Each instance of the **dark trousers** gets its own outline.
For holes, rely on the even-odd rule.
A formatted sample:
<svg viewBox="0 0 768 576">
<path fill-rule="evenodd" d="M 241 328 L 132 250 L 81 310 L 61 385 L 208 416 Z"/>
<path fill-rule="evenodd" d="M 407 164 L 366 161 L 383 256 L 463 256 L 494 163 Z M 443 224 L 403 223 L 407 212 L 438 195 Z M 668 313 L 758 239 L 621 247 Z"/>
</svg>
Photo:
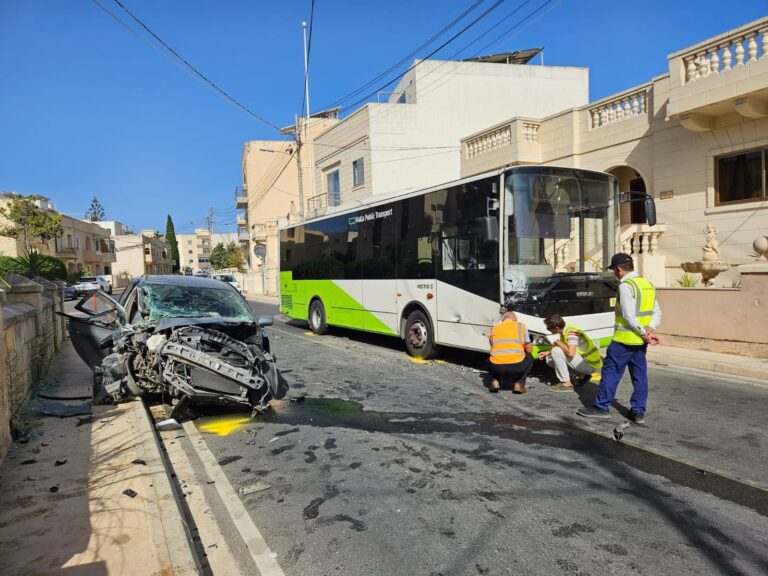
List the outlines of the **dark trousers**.
<svg viewBox="0 0 768 576">
<path fill-rule="evenodd" d="M 601 373 L 601 380 L 594 406 L 602 410 L 608 410 L 615 396 L 620 381 L 626 368 L 628 367 L 633 386 L 633 391 L 630 401 L 630 410 L 641 413 L 645 413 L 648 394 L 647 365 L 646 356 L 647 344 L 637 345 L 628 345 L 612 341 L 608 347 Z"/>
<path fill-rule="evenodd" d="M 533 366 L 534 359 L 530 354 L 526 354 L 524 358 L 521 362 L 512 364 L 497 364 L 488 360 L 487 368 L 492 377 L 499 381 L 503 386 L 505 382 L 518 383 L 525 385 L 526 379 Z"/>
</svg>

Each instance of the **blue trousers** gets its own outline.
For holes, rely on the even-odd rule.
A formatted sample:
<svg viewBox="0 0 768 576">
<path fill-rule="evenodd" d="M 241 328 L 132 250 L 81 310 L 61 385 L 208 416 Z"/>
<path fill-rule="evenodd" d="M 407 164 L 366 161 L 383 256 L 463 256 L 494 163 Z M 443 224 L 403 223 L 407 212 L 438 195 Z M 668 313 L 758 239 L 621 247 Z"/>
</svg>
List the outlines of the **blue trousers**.
<svg viewBox="0 0 768 576">
<path fill-rule="evenodd" d="M 626 368 L 628 367 L 633 386 L 633 391 L 630 401 L 630 409 L 635 412 L 645 413 L 648 394 L 647 365 L 646 356 L 647 344 L 637 345 L 628 345 L 612 341 L 608 347 L 601 373 L 601 381 L 594 406 L 602 410 L 608 410 L 615 396 L 620 381 Z"/>
</svg>

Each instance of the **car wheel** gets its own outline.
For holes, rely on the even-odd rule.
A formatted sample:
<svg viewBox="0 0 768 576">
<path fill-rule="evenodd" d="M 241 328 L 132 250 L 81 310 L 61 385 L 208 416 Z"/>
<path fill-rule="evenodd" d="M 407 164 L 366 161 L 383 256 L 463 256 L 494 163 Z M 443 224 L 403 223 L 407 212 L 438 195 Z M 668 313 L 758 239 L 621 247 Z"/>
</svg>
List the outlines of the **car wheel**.
<svg viewBox="0 0 768 576">
<path fill-rule="evenodd" d="M 314 299 L 310 305 L 309 310 L 308 321 L 311 331 L 316 334 L 321 335 L 325 333 L 327 329 L 326 315 L 322 301 L 318 299 Z"/>
<path fill-rule="evenodd" d="M 436 351 L 431 324 L 425 314 L 421 310 L 416 310 L 410 313 L 406 321 L 405 334 L 404 341 L 408 354 L 414 357 L 427 359 L 433 356 Z"/>
</svg>

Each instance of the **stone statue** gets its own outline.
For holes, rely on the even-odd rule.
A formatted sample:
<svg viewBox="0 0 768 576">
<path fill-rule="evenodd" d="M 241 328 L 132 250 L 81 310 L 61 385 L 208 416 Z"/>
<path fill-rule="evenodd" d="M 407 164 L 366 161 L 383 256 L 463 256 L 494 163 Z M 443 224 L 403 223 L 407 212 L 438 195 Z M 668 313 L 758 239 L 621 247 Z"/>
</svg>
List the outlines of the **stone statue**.
<svg viewBox="0 0 768 576">
<path fill-rule="evenodd" d="M 717 237 L 719 230 L 709 222 L 704 230 L 707 238 L 707 242 L 703 249 L 702 261 L 714 261 L 719 259 L 720 253 Z"/>
</svg>

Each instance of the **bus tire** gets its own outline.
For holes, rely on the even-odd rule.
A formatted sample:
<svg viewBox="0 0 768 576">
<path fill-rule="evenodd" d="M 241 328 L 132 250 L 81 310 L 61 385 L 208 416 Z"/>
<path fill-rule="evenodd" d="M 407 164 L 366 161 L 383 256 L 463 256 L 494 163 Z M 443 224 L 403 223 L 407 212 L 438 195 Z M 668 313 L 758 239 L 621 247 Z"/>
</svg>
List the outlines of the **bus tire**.
<svg viewBox="0 0 768 576">
<path fill-rule="evenodd" d="M 310 303 L 308 318 L 308 323 L 311 331 L 317 335 L 321 335 L 325 333 L 327 329 L 327 324 L 324 306 L 321 300 L 315 299 Z"/>
<path fill-rule="evenodd" d="M 407 352 L 413 357 L 428 359 L 433 356 L 436 351 L 436 347 L 434 343 L 434 336 L 430 322 L 426 315 L 420 310 L 414 310 L 407 318 L 405 328 L 405 336 L 404 340 Z"/>
</svg>

